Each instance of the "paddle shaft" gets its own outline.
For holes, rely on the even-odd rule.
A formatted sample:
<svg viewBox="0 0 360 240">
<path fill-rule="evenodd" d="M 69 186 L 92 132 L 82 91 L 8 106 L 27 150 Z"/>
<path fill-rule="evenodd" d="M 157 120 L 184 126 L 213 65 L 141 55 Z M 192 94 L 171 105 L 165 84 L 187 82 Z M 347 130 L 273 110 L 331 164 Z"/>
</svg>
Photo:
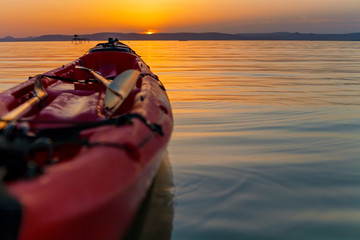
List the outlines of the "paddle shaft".
<svg viewBox="0 0 360 240">
<path fill-rule="evenodd" d="M 95 71 L 91 69 L 81 66 L 78 66 L 77 64 L 76 68 L 79 69 L 87 71 L 93 76 L 94 76 L 94 78 L 102 83 L 103 83 L 107 88 L 108 86 L 111 82 L 105 78 Z"/>
</svg>

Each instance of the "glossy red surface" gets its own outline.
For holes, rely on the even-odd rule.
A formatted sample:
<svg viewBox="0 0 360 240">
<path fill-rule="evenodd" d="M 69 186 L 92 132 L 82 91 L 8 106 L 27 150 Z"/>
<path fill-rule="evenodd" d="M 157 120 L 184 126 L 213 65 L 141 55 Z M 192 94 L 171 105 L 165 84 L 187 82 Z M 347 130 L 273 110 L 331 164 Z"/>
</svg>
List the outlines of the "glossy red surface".
<svg viewBox="0 0 360 240">
<path fill-rule="evenodd" d="M 120 239 L 127 231 L 151 183 L 160 163 L 162 155 L 166 149 L 173 127 L 173 119 L 169 101 L 166 93 L 145 63 L 136 54 L 120 52 L 95 52 L 84 56 L 61 68 L 47 72 L 46 75 L 54 75 L 77 80 L 89 79 L 91 75 L 79 69 L 75 69 L 75 65 L 80 65 L 99 71 L 105 78 L 112 78 L 128 69 L 138 69 L 142 74 L 133 90 L 118 111 L 117 116 L 129 113 L 138 113 L 152 123 L 160 124 L 165 136 L 154 133 L 140 120 L 132 118 L 132 123 L 118 126 L 107 125 L 84 130 L 80 133 L 80 138 L 86 139 L 91 143 L 108 143 L 124 145 L 123 149 L 103 145 L 85 146 L 69 146 L 57 149 L 53 153 L 58 163 L 46 166 L 44 174 L 32 179 L 20 179 L 7 184 L 7 189 L 23 206 L 23 215 L 19 236 L 21 240 L 62 239 Z M 31 121 L 31 129 L 34 133 L 46 128 L 58 128 L 70 126 L 76 122 L 93 122 L 105 120 L 103 106 L 105 89 L 100 83 L 69 83 L 45 77 L 43 83 L 48 96 L 38 108 L 34 109 L 22 119 Z M 0 115 L 4 114 L 31 97 L 33 93 L 34 77 L 25 82 L 0 94 Z"/>
</svg>

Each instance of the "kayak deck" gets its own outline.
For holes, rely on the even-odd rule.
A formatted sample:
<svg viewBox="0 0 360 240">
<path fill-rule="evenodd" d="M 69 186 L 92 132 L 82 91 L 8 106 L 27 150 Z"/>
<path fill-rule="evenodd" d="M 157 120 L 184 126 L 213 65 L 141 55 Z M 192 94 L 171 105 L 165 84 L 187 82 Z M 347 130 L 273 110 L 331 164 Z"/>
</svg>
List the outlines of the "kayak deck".
<svg viewBox="0 0 360 240">
<path fill-rule="evenodd" d="M 45 86 L 48 96 L 46 100 L 41 105 L 43 109 L 35 109 L 27 115 L 33 117 L 29 120 L 37 121 L 36 120 L 93 121 L 97 121 L 105 115 L 102 107 L 105 91 L 105 87 L 99 83 L 81 83 L 91 77 L 87 72 L 75 68 L 76 65 L 85 66 L 96 71 L 100 72 L 102 76 L 108 79 L 113 79 L 121 73 L 129 69 L 138 69 L 144 74 L 151 74 L 150 69 L 133 54 L 118 52 L 98 52 L 86 55 L 62 68 L 43 74 L 50 77 L 44 77 L 42 81 Z M 12 98 L 6 99 L 3 103 L 3 108 L 6 104 L 7 111 L 31 98 L 33 94 L 34 80 L 30 81 L 15 88 L 11 94 Z M 60 78 L 72 80 L 75 83 L 62 82 L 51 78 L 51 76 L 62 77 Z M 137 86 L 141 86 L 141 78 Z M 133 91 L 137 91 L 135 88 Z M 123 105 L 122 109 L 125 109 Z"/>
</svg>

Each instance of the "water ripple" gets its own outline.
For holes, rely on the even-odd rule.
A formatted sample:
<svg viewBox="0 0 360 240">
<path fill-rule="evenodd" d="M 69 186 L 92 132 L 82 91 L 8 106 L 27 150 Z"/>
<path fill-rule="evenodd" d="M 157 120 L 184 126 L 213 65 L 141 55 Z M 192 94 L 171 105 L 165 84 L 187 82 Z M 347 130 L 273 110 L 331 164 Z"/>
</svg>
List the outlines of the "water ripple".
<svg viewBox="0 0 360 240">
<path fill-rule="evenodd" d="M 185 168 L 176 169 L 175 180 L 180 183 L 177 187 L 177 195 L 175 200 L 177 204 L 175 238 L 184 239 L 188 236 L 192 238 L 199 236 L 209 239 L 218 239 L 219 237 L 229 239 L 238 239 L 242 237 L 249 239 L 289 239 L 287 238 L 301 239 L 306 236 L 315 239 L 336 239 L 351 238 L 360 235 L 360 230 L 354 222 L 360 222 L 359 212 L 360 202 L 360 174 L 357 170 L 360 166 L 357 161 L 345 162 L 338 161 L 327 163 L 290 164 L 257 165 L 259 166 L 240 165 L 196 166 L 191 169 Z M 320 233 L 320 229 L 329 229 L 331 235 Z M 350 223 L 344 228 L 339 228 L 338 224 L 343 224 Z M 224 227 L 229 231 L 219 234 Z M 196 188 L 190 187 L 192 183 L 196 183 Z"/>
</svg>

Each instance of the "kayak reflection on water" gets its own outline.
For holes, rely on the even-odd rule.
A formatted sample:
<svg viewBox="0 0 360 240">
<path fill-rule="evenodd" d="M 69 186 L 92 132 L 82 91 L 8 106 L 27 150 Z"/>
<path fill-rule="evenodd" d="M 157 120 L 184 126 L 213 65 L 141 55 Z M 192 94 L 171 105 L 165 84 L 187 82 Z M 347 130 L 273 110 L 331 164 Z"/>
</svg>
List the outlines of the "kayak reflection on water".
<svg viewBox="0 0 360 240">
<path fill-rule="evenodd" d="M 174 193 L 173 170 L 169 158 L 168 153 L 165 153 L 163 159 L 153 183 L 151 188 L 148 193 L 146 198 L 143 203 L 135 220 L 131 229 L 125 239 L 126 240 L 156 239 L 159 240 L 167 240 L 171 239 L 172 227 L 173 227 L 174 209 L 173 203 Z"/>
</svg>

